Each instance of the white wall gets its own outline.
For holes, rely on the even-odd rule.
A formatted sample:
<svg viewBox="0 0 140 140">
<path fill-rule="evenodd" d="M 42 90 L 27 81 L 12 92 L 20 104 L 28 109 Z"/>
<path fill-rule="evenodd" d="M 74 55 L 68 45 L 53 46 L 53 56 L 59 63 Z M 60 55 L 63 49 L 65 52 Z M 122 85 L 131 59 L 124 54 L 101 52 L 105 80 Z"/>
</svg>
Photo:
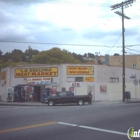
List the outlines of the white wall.
<svg viewBox="0 0 140 140">
<path fill-rule="evenodd" d="M 123 98 L 122 93 L 122 84 L 121 83 L 115 84 L 117 83 L 111 83 L 107 85 L 107 100 L 112 101 L 122 100 L 122 96 Z"/>
<path fill-rule="evenodd" d="M 29 66 L 30 68 L 41 67 L 58 67 L 58 77 L 53 77 L 55 83 L 56 81 L 59 85 L 57 89 L 58 91 L 62 91 L 63 86 L 67 90 L 69 90 L 69 87 L 71 87 L 71 83 L 73 82 L 67 82 L 67 78 L 68 76 L 75 77 L 88 77 L 90 76 L 88 75 L 67 75 L 67 66 L 93 66 L 94 68 L 94 75 L 89 75 L 94 77 L 94 82 L 81 82 L 81 86 L 76 88 L 76 95 L 84 95 L 88 93 L 88 86 L 90 85 L 95 87 L 94 89 L 93 96 L 95 101 L 108 100 L 112 101 L 113 100 L 122 100 L 122 67 L 114 67 L 102 65 L 81 64 L 62 64 L 58 65 L 39 65 L 33 66 L 35 65 Z M 135 98 L 140 99 L 140 83 L 135 87 L 133 83 L 133 80 L 135 80 L 130 78 L 130 77 L 132 73 L 136 73 L 136 77 L 138 80 L 139 81 L 140 79 L 140 70 L 130 69 L 126 68 L 125 70 L 126 90 L 131 92 L 131 98 Z M 26 78 L 16 78 L 14 77 L 14 73 L 16 68 L 26 68 L 24 67 L 16 67 L 12 68 L 8 67 L 7 69 L 6 67 L 7 73 L 7 87 L 16 86 L 14 85 L 21 84 L 26 84 Z M 118 77 L 119 79 L 119 83 L 110 83 L 110 77 Z M 0 92 L 0 94 L 4 100 L 6 97 L 6 92 L 5 88 L 2 87 L 2 89 Z M 100 91 L 100 87 L 101 85 L 105 85 L 107 86 L 107 90 L 106 92 L 102 92 Z M 28 66 L 25 67 L 28 68 Z M 135 91 L 136 88 L 136 93 Z M 4 93 L 5 91 L 5 95 Z"/>
<path fill-rule="evenodd" d="M 74 82 L 69 82 L 67 81 L 67 77 L 94 77 L 94 75 L 67 75 L 67 66 L 92 66 L 94 65 L 82 64 L 65 64 L 61 65 L 61 71 L 59 79 L 60 77 L 60 92 L 62 89 L 62 87 L 65 87 L 68 92 L 69 88 L 70 86 L 71 88 L 71 83 L 72 83 Z M 88 94 L 88 90 L 87 89 L 88 85 L 94 85 L 94 82 L 76 82 L 81 84 L 80 87 L 76 87 L 76 95 L 86 95 Z"/>
<path fill-rule="evenodd" d="M 136 99 L 140 100 L 140 87 L 139 83 L 136 87 L 133 83 L 127 83 L 126 86 L 126 91 L 130 91 L 131 95 L 131 99 L 134 100 L 132 99 Z"/>
<path fill-rule="evenodd" d="M 7 101 L 6 96 L 6 87 L 0 87 L 0 91 L 1 101 Z"/>
</svg>

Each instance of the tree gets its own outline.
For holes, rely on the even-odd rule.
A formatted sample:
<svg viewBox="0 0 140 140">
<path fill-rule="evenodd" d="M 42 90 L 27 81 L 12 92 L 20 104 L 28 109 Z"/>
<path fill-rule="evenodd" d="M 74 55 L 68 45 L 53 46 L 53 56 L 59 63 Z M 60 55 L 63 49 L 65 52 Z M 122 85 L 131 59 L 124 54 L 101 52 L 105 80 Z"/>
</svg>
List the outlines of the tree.
<svg viewBox="0 0 140 140">
<path fill-rule="evenodd" d="M 78 54 L 77 54 L 73 52 L 72 54 L 74 58 L 80 61 L 81 62 L 85 62 L 82 55 Z"/>
<path fill-rule="evenodd" d="M 23 52 L 21 51 L 22 50 L 14 49 L 11 54 L 11 58 L 9 59 L 11 59 L 15 62 L 21 62 L 22 60 Z"/>
<path fill-rule="evenodd" d="M 95 55 L 91 53 L 88 53 L 88 57 L 91 58 L 95 58 Z"/>
<path fill-rule="evenodd" d="M 80 61 L 74 58 L 72 54 L 66 50 L 62 50 L 59 48 L 55 47 L 51 49 L 46 51 L 43 51 L 39 53 L 33 58 L 33 62 L 42 64 L 49 63 L 53 64 L 64 63 L 80 63 Z"/>
<path fill-rule="evenodd" d="M 115 53 L 114 56 L 119 56 L 119 54 L 117 53 Z"/>
<path fill-rule="evenodd" d="M 31 48 L 31 46 L 29 46 L 27 50 L 26 48 L 23 58 L 25 60 L 23 61 L 30 62 L 34 59 L 32 58 L 35 57 L 39 52 L 39 51 Z"/>
<path fill-rule="evenodd" d="M 0 55 L 1 57 L 3 53 L 0 49 Z"/>
</svg>

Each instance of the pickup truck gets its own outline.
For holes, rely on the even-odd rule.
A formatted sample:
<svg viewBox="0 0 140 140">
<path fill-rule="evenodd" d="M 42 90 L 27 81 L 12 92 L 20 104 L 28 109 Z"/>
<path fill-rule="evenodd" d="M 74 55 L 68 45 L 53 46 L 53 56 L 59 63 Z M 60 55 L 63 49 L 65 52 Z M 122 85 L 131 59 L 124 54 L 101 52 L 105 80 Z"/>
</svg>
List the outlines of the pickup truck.
<svg viewBox="0 0 140 140">
<path fill-rule="evenodd" d="M 60 104 L 73 103 L 77 103 L 77 105 L 82 105 L 86 102 L 91 103 L 91 96 L 87 95 L 80 95 L 74 96 L 74 93 L 70 91 L 64 91 L 66 92 L 61 92 L 56 94 L 58 95 L 49 97 L 46 99 L 46 104 L 47 102 L 49 106 L 54 106 L 56 104 Z"/>
</svg>

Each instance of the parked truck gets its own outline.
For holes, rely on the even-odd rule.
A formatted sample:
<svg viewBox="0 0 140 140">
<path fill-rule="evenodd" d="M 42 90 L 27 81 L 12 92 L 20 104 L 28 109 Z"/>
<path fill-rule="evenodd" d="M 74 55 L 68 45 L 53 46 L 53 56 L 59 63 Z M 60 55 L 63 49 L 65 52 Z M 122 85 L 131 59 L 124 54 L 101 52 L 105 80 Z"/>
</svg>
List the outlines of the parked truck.
<svg viewBox="0 0 140 140">
<path fill-rule="evenodd" d="M 76 103 L 78 105 L 82 105 L 86 102 L 90 104 L 91 104 L 92 98 L 90 95 L 74 95 L 74 93 L 70 91 L 67 91 L 58 93 L 57 94 L 56 96 L 53 96 L 46 98 L 46 104 L 47 102 L 49 106 L 53 106 L 57 104 L 61 104 L 72 103 Z"/>
</svg>

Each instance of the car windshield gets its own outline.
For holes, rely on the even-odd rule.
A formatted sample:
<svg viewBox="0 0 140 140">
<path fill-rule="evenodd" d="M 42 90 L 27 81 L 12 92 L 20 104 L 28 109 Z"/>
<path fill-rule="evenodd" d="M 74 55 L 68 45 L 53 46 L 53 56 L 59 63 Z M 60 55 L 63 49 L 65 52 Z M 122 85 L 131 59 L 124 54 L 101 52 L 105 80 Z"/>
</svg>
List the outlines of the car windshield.
<svg viewBox="0 0 140 140">
<path fill-rule="evenodd" d="M 66 92 L 61 92 L 60 91 L 59 96 L 66 96 Z"/>
</svg>

